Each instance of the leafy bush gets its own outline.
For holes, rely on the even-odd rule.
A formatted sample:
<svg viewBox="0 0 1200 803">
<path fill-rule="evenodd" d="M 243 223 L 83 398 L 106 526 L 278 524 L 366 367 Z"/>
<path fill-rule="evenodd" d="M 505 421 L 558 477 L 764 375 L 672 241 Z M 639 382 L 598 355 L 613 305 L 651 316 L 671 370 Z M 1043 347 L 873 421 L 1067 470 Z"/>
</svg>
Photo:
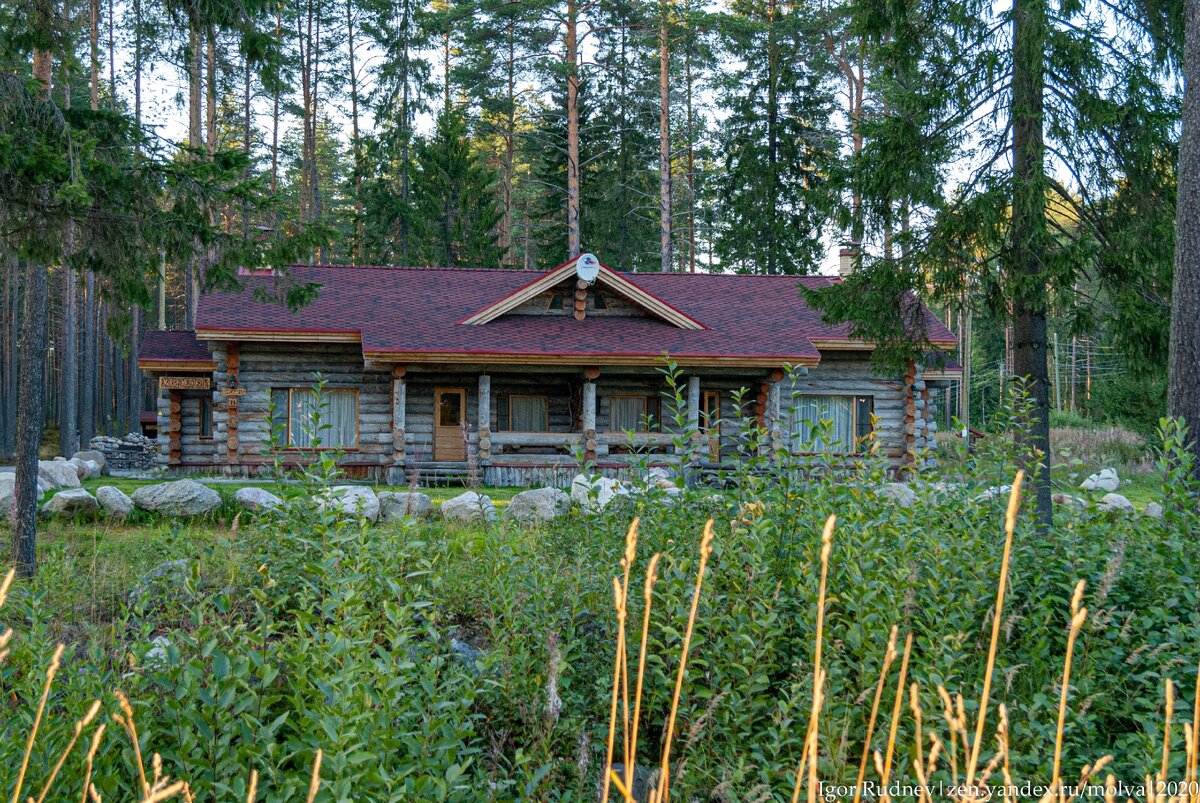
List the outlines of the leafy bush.
<svg viewBox="0 0 1200 803">
<path fill-rule="evenodd" d="M 258 800 L 290 800 L 304 796 L 320 748 L 318 800 L 594 799 L 606 760 L 617 624 L 612 617 L 613 577 L 622 578 L 628 523 L 640 515 L 638 548 L 626 619 L 627 652 L 635 658 L 646 638 L 638 765 L 656 766 L 671 713 L 683 637 L 692 636 L 675 722 L 671 790 L 680 799 L 787 799 L 806 744 L 813 701 L 813 648 L 822 609 L 824 696 L 819 719 L 819 775 L 830 783 L 854 783 L 864 750 L 913 744 L 916 726 L 905 695 L 891 736 L 900 658 L 892 659 L 879 687 L 891 632 L 914 635 L 905 673 L 924 711 L 941 711 L 939 687 L 964 694 L 962 717 L 973 722 L 986 665 L 1004 543 L 1003 496 L 976 502 L 980 490 L 1009 481 L 1022 456 L 1007 438 L 988 438 L 976 453 L 915 474 L 913 504 L 904 507 L 887 496 L 888 466 L 872 448 L 852 463 L 814 465 L 791 459 L 752 418 L 738 419 L 740 463 L 728 474 L 694 476 L 673 495 L 658 487 L 613 503 L 596 516 L 573 511 L 549 527 L 521 530 L 505 521 L 482 528 L 430 523 L 375 527 L 315 504 L 337 478 L 334 458 L 323 454 L 296 475 L 284 510 L 244 523 L 227 546 L 232 560 L 215 573 L 202 561 L 117 614 L 106 631 L 71 636 L 30 752 L 26 791 L 40 788 L 94 698 L 102 707 L 55 783 L 77 795 L 88 771 L 81 751 L 101 721 L 111 726 L 95 754 L 90 781 L 107 800 L 140 797 L 139 762 L 128 732 L 108 717 L 134 718 L 143 767 L 158 753 L 164 775 L 187 779 L 196 800 L 246 799 L 253 769 Z M 1051 531 L 1038 535 L 1024 511 L 1018 516 L 995 664 L 991 705 L 1006 707 L 1013 779 L 1046 782 L 1055 753 L 1059 695 L 1075 581 L 1088 581 L 1082 602 L 1090 609 L 1075 648 L 1062 762 L 1067 776 L 1111 753 L 1109 770 L 1128 783 L 1158 770 L 1163 740 L 1161 700 L 1168 677 L 1181 691 L 1195 688 L 1200 620 L 1196 495 L 1179 427 L 1163 423 L 1161 462 L 1172 489 L 1161 521 L 1062 508 Z M 50 567 L 36 583 L 16 589 L 3 612 L 19 633 L 0 669 L 0 686 L 10 704 L 0 749 L 10 789 L 43 695 L 47 657 L 62 634 L 46 601 L 66 575 Z M 693 630 L 686 629 L 699 565 L 696 544 L 709 517 L 715 532 Z M 640 583 L 647 556 L 658 553 L 657 580 L 646 629 Z M 1184 775 L 1182 712 L 1171 730 L 1170 777 Z M 835 514 L 823 609 L 820 595 L 822 527 Z M 932 713 L 923 726 L 960 751 L 962 742 Z M 893 777 L 915 779 L 911 753 L 895 756 Z M 993 709 L 982 752 L 990 759 L 997 716 Z M 950 781 L 955 774 L 943 756 L 931 778 Z M 111 693 L 118 688 L 133 702 L 127 714 Z M 870 717 L 877 687 L 884 688 L 878 718 Z"/>
</svg>

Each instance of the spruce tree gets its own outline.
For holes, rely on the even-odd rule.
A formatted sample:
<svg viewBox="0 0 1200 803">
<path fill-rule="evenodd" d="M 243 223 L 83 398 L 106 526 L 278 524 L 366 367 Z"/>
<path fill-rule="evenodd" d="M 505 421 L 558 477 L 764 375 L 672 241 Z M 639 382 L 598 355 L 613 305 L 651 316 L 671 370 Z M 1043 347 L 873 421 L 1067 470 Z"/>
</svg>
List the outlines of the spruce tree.
<svg viewBox="0 0 1200 803">
<path fill-rule="evenodd" d="M 716 248 L 722 269 L 772 274 L 813 272 L 824 252 L 819 238 L 835 207 L 836 191 L 828 179 L 837 151 L 828 124 L 832 106 L 829 67 L 805 6 L 772 0 L 736 0 L 722 25 L 728 59 L 742 66 L 722 79 L 722 99 L 728 115 L 721 125 L 720 140 L 724 176 L 720 190 L 720 228 Z"/>
<path fill-rule="evenodd" d="M 434 134 L 417 145 L 416 170 L 412 191 L 416 209 L 424 221 L 425 233 L 420 251 L 423 264 L 439 266 L 499 267 L 503 254 L 498 242 L 497 228 L 502 216 L 495 199 L 496 175 L 473 146 L 463 116 L 452 110 L 439 114 Z"/>
</svg>

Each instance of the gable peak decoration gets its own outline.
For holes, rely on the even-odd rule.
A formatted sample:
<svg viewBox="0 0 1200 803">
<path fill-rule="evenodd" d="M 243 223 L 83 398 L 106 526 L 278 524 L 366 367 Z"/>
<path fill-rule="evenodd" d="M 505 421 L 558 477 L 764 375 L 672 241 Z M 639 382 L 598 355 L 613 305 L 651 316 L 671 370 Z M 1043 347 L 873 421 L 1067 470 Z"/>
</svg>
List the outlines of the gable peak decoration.
<svg viewBox="0 0 1200 803">
<path fill-rule="evenodd" d="M 462 325 L 483 325 L 510 312 L 540 294 L 574 277 L 579 285 L 603 288 L 625 299 L 652 317 L 681 329 L 690 330 L 703 330 L 707 327 L 639 286 L 629 278 L 603 265 L 593 254 L 585 253 L 559 265 L 515 291 L 478 311 L 462 321 Z M 582 320 L 583 316 L 577 313 L 576 320 Z"/>
</svg>

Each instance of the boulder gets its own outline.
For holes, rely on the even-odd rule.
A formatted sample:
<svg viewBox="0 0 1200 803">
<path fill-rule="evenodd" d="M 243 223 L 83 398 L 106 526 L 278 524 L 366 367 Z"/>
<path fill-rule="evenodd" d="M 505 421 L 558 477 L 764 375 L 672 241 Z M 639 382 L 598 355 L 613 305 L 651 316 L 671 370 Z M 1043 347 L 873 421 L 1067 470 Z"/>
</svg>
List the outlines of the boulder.
<svg viewBox="0 0 1200 803">
<path fill-rule="evenodd" d="M 151 642 L 151 646 L 143 657 L 143 666 L 148 669 L 164 669 L 170 664 L 169 651 L 171 645 L 169 639 L 164 636 L 157 636 Z"/>
<path fill-rule="evenodd" d="M 648 803 L 657 789 L 662 771 L 658 768 L 649 768 L 634 764 L 633 775 L 630 792 L 630 796 L 635 803 Z M 625 799 L 616 788 L 615 784 L 610 783 L 608 800 L 601 803 L 614 803 Z M 614 763 L 611 770 L 624 782 L 626 775 L 625 765 L 621 763 Z M 597 781 L 597 800 L 601 796 L 603 789 L 603 777 Z"/>
<path fill-rule="evenodd" d="M 66 462 L 74 468 L 79 479 L 82 480 L 87 478 L 87 468 L 83 460 L 72 458 Z"/>
<path fill-rule="evenodd" d="M 428 495 L 418 492 L 383 492 L 378 495 L 383 521 L 390 522 L 431 518 L 435 513 L 432 501 Z"/>
<path fill-rule="evenodd" d="M 1109 512 L 1132 513 L 1135 509 L 1132 503 L 1125 496 L 1115 493 L 1108 493 L 1103 496 L 1098 505 L 1098 509 L 1102 512 Z"/>
<path fill-rule="evenodd" d="M 5 514 L 12 504 L 15 492 L 15 473 L 11 472 L 0 473 L 0 515 Z M 51 489 L 40 476 L 39 478 L 36 498 L 39 503 L 42 500 L 46 491 Z"/>
<path fill-rule="evenodd" d="M 1066 505 L 1079 508 L 1086 507 L 1087 503 L 1086 500 L 1068 494 L 1060 493 L 1054 493 L 1051 497 L 1053 504 Z"/>
<path fill-rule="evenodd" d="M 333 486 L 319 501 L 319 506 L 323 509 L 329 509 L 341 515 L 361 516 L 374 523 L 380 516 L 380 501 L 371 488 L 365 486 L 349 485 Z"/>
<path fill-rule="evenodd" d="M 85 461 L 91 461 L 95 462 L 99 465 L 101 472 L 105 471 L 106 459 L 103 451 L 95 449 L 84 450 L 78 451 L 72 455 L 72 459 L 79 459 Z"/>
<path fill-rule="evenodd" d="M 604 508 L 615 496 L 628 494 L 629 490 L 625 485 L 616 480 L 605 477 L 597 477 L 594 481 L 583 474 L 578 474 L 572 479 L 570 497 L 584 509 L 590 512 Z"/>
<path fill-rule="evenodd" d="M 654 486 L 666 488 L 673 488 L 677 487 L 673 477 L 670 471 L 663 467 L 653 467 L 648 470 L 645 480 L 646 486 Z"/>
<path fill-rule="evenodd" d="M 217 492 L 193 480 L 186 479 L 142 487 L 134 491 L 131 498 L 136 507 L 150 512 L 175 516 L 193 516 L 207 514 L 217 509 L 221 503 L 221 498 Z"/>
<path fill-rule="evenodd" d="M 43 479 L 54 489 L 68 489 L 81 487 L 79 474 L 75 466 L 64 460 L 57 461 L 38 461 L 38 475 Z"/>
<path fill-rule="evenodd" d="M 1116 470 L 1112 468 L 1104 468 L 1099 472 L 1090 476 L 1081 483 L 1080 487 L 1086 490 L 1112 492 L 1118 490 L 1120 483 Z"/>
<path fill-rule="evenodd" d="M 1146 504 L 1142 511 L 1143 515 L 1153 518 L 1162 518 L 1164 512 L 1162 506 L 1156 502 L 1151 502 Z"/>
<path fill-rule="evenodd" d="M 254 511 L 272 510 L 282 505 L 282 500 L 273 493 L 257 487 L 244 487 L 238 489 L 234 495 L 235 502 L 242 509 Z"/>
<path fill-rule="evenodd" d="M 916 494 L 908 485 L 898 482 L 890 482 L 882 486 L 879 492 L 881 496 L 892 501 L 900 507 L 907 508 L 912 506 L 916 501 Z"/>
<path fill-rule="evenodd" d="M 447 520 L 463 523 L 496 521 L 497 515 L 495 507 L 490 497 L 472 491 L 468 491 L 441 504 L 441 515 Z"/>
<path fill-rule="evenodd" d="M 473 672 L 478 672 L 477 662 L 484 656 L 483 651 L 474 647 L 467 642 L 452 636 L 450 639 L 450 648 L 452 653 L 462 664 Z"/>
<path fill-rule="evenodd" d="M 1007 485 L 993 486 L 988 488 L 974 497 L 973 502 L 980 503 L 990 501 L 999 498 L 1003 498 L 1006 502 L 1012 490 L 1012 485 Z"/>
<path fill-rule="evenodd" d="M 92 494 L 81 488 L 75 488 L 57 492 L 46 502 L 41 511 L 43 515 L 63 515 L 70 516 L 78 513 L 93 512 L 97 511 L 99 507 L 97 500 Z"/>
<path fill-rule="evenodd" d="M 84 460 L 80 458 L 72 458 L 66 462 L 75 467 L 78 476 L 81 480 L 85 479 L 98 478 L 101 474 L 100 464 L 95 461 L 88 460 Z"/>
<path fill-rule="evenodd" d="M 96 490 L 96 498 L 100 508 L 110 516 L 116 518 L 123 518 L 129 515 L 134 509 L 134 504 L 132 499 L 118 488 L 110 486 L 103 486 Z"/>
<path fill-rule="evenodd" d="M 565 513 L 570 507 L 571 497 L 560 489 L 551 486 L 517 493 L 511 500 L 505 511 L 505 518 L 526 525 L 548 522 Z"/>
</svg>

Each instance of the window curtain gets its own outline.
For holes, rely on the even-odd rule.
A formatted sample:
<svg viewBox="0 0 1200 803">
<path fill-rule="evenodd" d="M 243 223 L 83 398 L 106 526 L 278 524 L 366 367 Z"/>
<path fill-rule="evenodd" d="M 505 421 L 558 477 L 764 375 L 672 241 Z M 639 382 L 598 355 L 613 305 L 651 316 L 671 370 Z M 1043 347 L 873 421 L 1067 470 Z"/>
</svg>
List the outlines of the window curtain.
<svg viewBox="0 0 1200 803">
<path fill-rule="evenodd" d="M 537 396 L 510 396 L 509 404 L 510 429 L 519 432 L 548 432 L 547 407 L 547 401 L 545 397 Z"/>
<path fill-rule="evenodd" d="M 356 448 L 358 439 L 357 412 L 357 390 L 341 388 L 326 389 L 320 398 L 309 388 L 276 388 L 271 391 L 276 414 L 273 423 L 277 436 L 283 436 L 279 425 L 287 422 L 286 445 L 299 448 L 308 448 L 318 445 L 331 448 Z M 315 431 L 317 424 L 315 417 L 320 410 L 320 431 Z"/>
<path fill-rule="evenodd" d="M 609 430 L 616 432 L 631 431 L 640 432 L 645 430 L 645 397 L 613 396 L 610 400 L 610 421 Z"/>
<path fill-rule="evenodd" d="M 793 450 L 841 453 L 853 452 L 855 440 L 854 417 L 854 397 L 844 396 L 797 396 L 793 410 L 791 427 Z"/>
</svg>

